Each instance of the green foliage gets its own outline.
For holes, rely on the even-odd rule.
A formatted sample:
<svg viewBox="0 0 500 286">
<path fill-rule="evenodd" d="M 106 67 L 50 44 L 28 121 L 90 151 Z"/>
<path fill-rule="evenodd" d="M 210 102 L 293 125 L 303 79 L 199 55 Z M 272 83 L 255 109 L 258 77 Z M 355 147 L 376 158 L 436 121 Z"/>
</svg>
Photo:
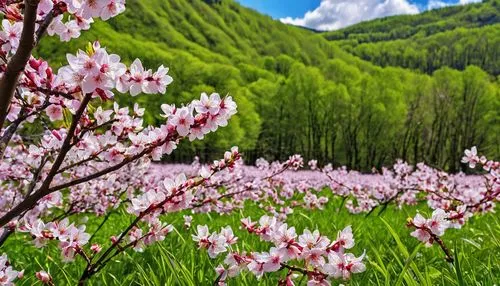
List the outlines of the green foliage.
<svg viewBox="0 0 500 286">
<path fill-rule="evenodd" d="M 346 50 L 363 59 L 374 63 L 381 66 L 399 66 L 412 69 L 419 70 L 426 73 L 431 73 L 441 67 L 446 66 L 461 70 L 465 69 L 469 65 L 477 65 L 493 75 L 500 75 L 500 55 L 498 52 L 498 46 L 500 46 L 500 24 L 485 27 L 469 29 L 459 28 L 425 37 L 418 34 L 408 39 L 388 41 L 381 41 L 373 43 L 365 43 L 357 45 L 342 44 Z"/>
</svg>

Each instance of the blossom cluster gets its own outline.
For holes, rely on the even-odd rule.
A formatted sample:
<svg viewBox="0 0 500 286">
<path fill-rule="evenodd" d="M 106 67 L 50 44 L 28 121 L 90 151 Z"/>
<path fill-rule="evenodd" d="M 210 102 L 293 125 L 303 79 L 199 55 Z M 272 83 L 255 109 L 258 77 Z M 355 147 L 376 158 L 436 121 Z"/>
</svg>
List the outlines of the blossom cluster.
<svg viewBox="0 0 500 286">
<path fill-rule="evenodd" d="M 178 142 L 184 137 L 194 140 L 227 125 L 228 121 L 236 112 L 236 105 L 230 96 L 222 98 L 216 93 L 209 96 L 202 94 L 201 99 L 179 108 L 174 105 L 162 105 L 166 122 L 159 127 L 143 126 L 144 109 L 135 104 L 132 110 L 127 107 L 121 107 L 115 102 L 110 110 L 100 106 L 92 111 L 84 110 L 85 106 L 94 95 L 106 100 L 112 97 L 111 89 L 118 87 L 110 83 L 126 78 L 120 86 L 133 92 L 137 86 L 146 93 L 163 92 L 172 79 L 166 74 L 164 67 L 150 77 L 151 71 L 141 71 L 145 73 L 143 81 L 136 80 L 138 60 L 128 70 L 119 61 L 119 57 L 108 53 L 98 43 L 94 43 L 88 52 L 79 52 L 76 56 L 68 55 L 70 65 L 62 68 L 58 74 L 54 74 L 45 62 L 32 59 L 20 84 L 22 90 L 21 97 L 13 100 L 8 119 L 14 122 L 19 119 L 30 120 L 38 120 L 43 109 L 51 121 L 60 121 L 67 112 L 75 116 L 80 111 L 74 134 L 68 134 L 69 128 L 60 128 L 48 129 L 41 136 L 39 143 L 24 144 L 22 136 L 13 136 L 12 143 L 4 151 L 4 158 L 0 163 L 2 183 L 0 187 L 5 193 L 0 204 L 0 212 L 6 212 L 21 201 L 26 194 L 34 191 L 52 173 L 52 196 L 58 196 L 58 191 L 66 187 L 71 187 L 75 192 L 70 193 L 71 201 L 75 202 L 74 210 L 90 207 L 82 205 L 81 197 L 94 198 L 97 213 L 102 213 L 117 202 L 121 190 L 140 185 L 137 178 L 130 178 L 131 174 L 140 175 L 140 172 L 111 177 L 106 171 L 115 166 L 121 167 L 147 157 L 157 160 L 176 149 Z M 54 164 L 64 149 L 64 162 L 55 170 Z M 76 178 L 86 181 L 76 184 L 71 184 Z M 116 183 L 117 179 L 123 183 L 131 183 L 125 187 Z M 86 93 L 87 101 L 81 98 L 83 89 Z M 87 180 L 96 173 L 103 173 L 100 176 Z M 147 166 L 139 169 L 136 164 L 134 170 L 146 170 Z M 88 194 L 91 189 L 103 191 Z M 60 80 L 60 78 L 71 78 L 74 80 Z M 66 142 L 67 137 L 72 137 L 71 142 Z M 160 72 L 165 72 L 162 76 L 157 76 Z"/>
<path fill-rule="evenodd" d="M 486 177 L 468 177 L 447 174 L 419 164 L 416 169 L 401 161 L 393 166 L 393 170 L 384 170 L 383 174 L 362 175 L 342 168 L 335 170 L 328 166 L 316 171 L 293 171 L 291 161 L 270 163 L 260 158 L 258 168 L 243 165 L 236 147 L 224 154 L 224 158 L 206 166 L 196 161 L 191 165 L 156 165 L 145 159 L 108 175 L 75 187 L 67 202 L 60 193 L 56 192 L 45 198 L 39 206 L 26 214 L 25 219 L 17 223 L 19 232 L 32 227 L 36 244 L 56 239 L 50 226 L 59 224 L 61 220 L 56 220 L 33 227 L 34 223 L 26 223 L 61 209 L 69 210 L 68 203 L 73 202 L 74 213 L 90 210 L 102 215 L 126 203 L 128 213 L 140 219 L 120 240 L 121 234 L 110 238 L 118 250 L 130 248 L 139 251 L 156 242 L 164 240 L 173 230 L 173 226 L 162 221 L 161 215 L 170 212 L 189 210 L 193 212 L 231 212 L 244 206 L 246 202 L 256 203 L 269 214 L 258 224 L 244 219 L 245 229 L 272 243 L 274 248 L 266 252 L 240 253 L 239 259 L 246 262 L 235 265 L 225 263 L 224 268 L 217 268 L 223 281 L 235 271 L 247 270 L 260 277 L 274 266 L 267 259 L 273 256 L 280 247 L 271 237 L 279 237 L 280 230 L 284 235 L 290 234 L 298 246 L 293 243 L 286 247 L 301 254 L 280 260 L 280 268 L 295 267 L 288 262 L 306 261 L 311 269 L 301 269 L 309 277 L 323 281 L 337 277 L 347 278 L 351 273 L 348 269 L 353 269 L 349 264 L 359 262 L 354 255 L 336 256 L 330 251 L 308 258 L 303 250 L 300 238 L 289 226 L 283 227 L 286 217 L 298 208 L 322 208 L 329 200 L 319 194 L 325 186 L 330 186 L 333 193 L 342 197 L 362 196 L 365 191 L 378 205 L 393 202 L 399 205 L 415 202 L 424 195 L 429 205 L 436 208 L 431 219 L 426 219 L 420 214 L 408 224 L 417 229 L 411 234 L 428 245 L 443 243 L 440 239 L 446 229 L 451 227 L 460 228 L 474 213 L 494 210 L 495 199 L 498 195 L 497 171 L 491 170 Z M 233 245 L 238 240 L 230 228 L 225 228 L 218 233 L 210 233 L 207 228 L 199 228 L 195 239 L 202 248 L 206 248 L 211 257 L 216 257 L 222 253 L 233 253 Z M 87 254 L 101 253 L 105 246 L 76 240 L 77 244 L 68 248 L 69 258 L 74 257 L 77 249 L 87 248 Z M 189 228 L 193 217 L 186 214 L 184 227 Z M 345 267 L 329 268 L 329 261 L 336 261 Z M 399 198 L 408 193 L 414 194 L 413 200 Z M 338 246 L 334 240 L 328 246 L 334 251 Z M 480 192 L 469 192 L 471 188 L 485 188 Z M 61 251 L 64 259 L 65 251 L 60 242 Z M 295 276 L 291 275 L 284 278 L 292 281 Z M 303 236 L 310 231 L 304 230 Z M 488 178 L 486 185 L 483 178 Z"/>
<path fill-rule="evenodd" d="M 120 61 L 120 57 L 115 54 L 108 54 L 106 49 L 102 48 L 98 42 L 94 42 L 87 52 L 80 51 L 75 55 L 68 54 L 67 58 L 69 65 L 60 68 L 57 79 L 63 83 L 55 86 L 62 89 L 61 85 L 67 90 L 76 90 L 80 89 L 85 94 L 91 94 L 105 99 L 113 97 L 112 89 L 116 89 L 122 93 L 130 93 L 133 97 L 141 93 L 149 94 L 166 93 L 166 87 L 174 80 L 167 74 L 169 69 L 161 66 L 154 73 L 150 70 L 145 70 L 140 60 L 136 59 L 128 68 Z"/>
<path fill-rule="evenodd" d="M 120 14 L 125 11 L 125 0 L 96 0 L 92 1 L 70 0 L 40 0 L 37 5 L 36 26 L 36 30 L 45 29 L 50 36 L 57 35 L 61 41 L 67 41 L 80 36 L 82 30 L 88 30 L 95 19 L 107 20 Z M 5 15 L 2 24 L 2 32 L 0 32 L 0 39 L 1 49 L 3 53 L 13 53 L 17 50 L 23 28 L 23 16 L 22 11 L 23 5 L 23 1 L 16 1 L 2 0 L 0 3 L 0 13 Z"/>
<path fill-rule="evenodd" d="M 468 165 L 471 169 L 474 169 L 478 164 L 482 165 L 484 170 L 489 171 L 495 172 L 496 171 L 500 168 L 499 165 L 500 163 L 492 160 L 488 160 L 485 156 L 478 156 L 477 152 L 477 148 L 478 147 L 474 146 L 469 150 L 469 149 L 465 150 L 465 154 L 462 159 L 461 162 Z"/>
<path fill-rule="evenodd" d="M 432 246 L 435 236 L 439 237 L 443 235 L 445 231 L 449 226 L 449 223 L 445 211 L 441 209 L 437 209 L 432 213 L 432 217 L 426 220 L 421 214 L 417 214 L 414 219 L 409 221 L 410 225 L 417 229 L 410 234 L 419 240 L 424 243 L 428 247 Z"/>
<path fill-rule="evenodd" d="M 352 213 L 370 213 L 379 208 L 380 212 L 391 203 L 400 208 L 406 205 L 415 205 L 422 201 L 426 202 L 432 209 L 444 209 L 454 214 L 456 224 L 461 222 L 471 214 L 472 206 L 464 210 L 454 207 L 465 204 L 472 205 L 477 204 L 482 213 L 494 210 L 494 201 L 486 198 L 488 185 L 482 176 L 468 176 L 462 173 L 456 174 L 448 174 L 422 164 L 415 167 L 399 160 L 391 169 L 384 168 L 381 174 L 365 174 L 355 171 L 349 171 L 344 168 L 333 169 L 330 165 L 313 170 L 292 171 L 286 162 L 269 162 L 261 158 L 256 161 L 256 167 L 237 164 L 232 172 L 221 173 L 211 178 L 211 182 L 197 191 L 197 200 L 211 202 L 193 210 L 197 212 L 213 212 L 226 213 L 243 207 L 246 200 L 256 203 L 271 214 L 284 218 L 297 208 L 322 209 L 330 201 L 324 194 L 326 187 L 335 196 L 345 198 L 345 207 Z M 191 166 L 185 165 L 172 165 L 166 166 L 152 165 L 151 173 L 161 173 L 196 172 L 201 166 L 197 163 Z M 232 194 L 227 200 L 219 191 L 222 185 L 226 194 Z"/>
<path fill-rule="evenodd" d="M 468 164 L 470 168 L 475 168 L 477 164 L 481 164 L 484 170 L 489 172 L 484 177 L 485 182 L 481 189 L 467 189 L 461 192 L 456 192 L 457 186 L 449 188 L 445 184 L 440 191 L 430 191 L 430 196 L 434 199 L 429 201 L 430 206 L 435 209 L 430 219 L 424 218 L 421 214 L 417 214 L 413 219 L 408 219 L 408 226 L 416 229 L 410 234 L 429 247 L 435 243 L 439 244 L 447 256 L 447 260 L 453 260 L 448 250 L 440 238 L 444 234 L 447 229 L 452 228 L 460 229 L 466 222 L 471 217 L 475 214 L 494 211 L 495 204 L 500 198 L 500 163 L 495 161 L 489 160 L 484 156 L 479 157 L 477 154 L 477 149 L 474 145 L 470 150 L 466 150 L 462 162 Z M 444 178 L 443 174 L 438 178 Z"/>
<path fill-rule="evenodd" d="M 222 228 L 220 232 L 209 233 L 208 226 L 197 226 L 197 231 L 193 238 L 199 248 L 207 250 L 210 257 L 215 258 L 223 253 L 228 252 L 224 260 L 224 265 L 219 265 L 216 269 L 218 276 L 216 281 L 220 285 L 224 285 L 229 277 L 235 277 L 243 271 L 248 271 L 260 279 L 266 273 L 271 273 L 286 269 L 290 270 L 282 281 L 288 281 L 289 285 L 294 285 L 292 280 L 296 277 L 293 272 L 301 273 L 308 278 L 308 285 L 330 285 L 330 280 L 340 278 L 346 280 L 350 278 L 352 274 L 364 272 L 366 267 L 363 262 L 364 253 L 358 257 L 345 251 L 355 246 L 352 230 L 350 226 L 339 232 L 336 239 L 332 241 L 327 237 L 320 234 L 318 230 L 312 232 L 306 228 L 300 236 L 296 232 L 295 227 L 289 227 L 287 223 L 281 222 L 274 217 L 262 216 L 258 222 L 252 222 L 250 218 L 242 219 L 242 225 L 248 232 L 259 236 L 262 241 L 270 242 L 273 246 L 266 252 L 238 252 L 233 249 L 232 245 L 236 244 L 238 240 L 229 226 Z M 303 269 L 295 265 L 305 265 Z"/>
<path fill-rule="evenodd" d="M 23 277 L 24 273 L 23 271 L 17 271 L 11 266 L 9 262 L 6 254 L 2 254 L 0 257 L 0 284 L 3 285 L 15 285 L 14 282 L 16 279 L 21 278 Z"/>
<path fill-rule="evenodd" d="M 102 269 L 110 258 L 130 248 L 138 252 L 142 252 L 144 248 L 157 242 L 162 241 L 174 230 L 172 225 L 162 221 L 161 215 L 170 212 L 176 212 L 191 208 L 194 201 L 193 191 L 199 186 L 209 183 L 211 177 L 220 172 L 232 169 L 241 158 L 237 147 L 233 147 L 230 151 L 225 152 L 223 159 L 215 161 L 211 164 L 200 169 L 197 175 L 189 178 L 182 174 L 173 179 L 167 177 L 162 180 L 151 183 L 146 180 L 142 185 L 136 185 L 135 176 L 128 176 L 126 181 L 121 181 L 125 185 L 135 186 L 138 188 L 127 188 L 115 199 L 121 199 L 115 206 L 115 208 L 122 204 L 127 204 L 126 211 L 136 218 L 125 230 L 114 236 L 110 237 L 111 245 L 107 246 L 90 242 L 94 235 L 86 232 L 86 221 L 82 221 L 78 226 L 74 223 L 70 223 L 69 216 L 75 213 L 79 213 L 88 209 L 81 206 L 89 203 L 85 195 L 78 197 L 87 202 L 71 206 L 62 216 L 58 216 L 45 222 L 41 219 L 56 209 L 54 204 L 31 210 L 19 220 L 8 226 L 13 230 L 28 234 L 33 240 L 34 245 L 39 248 L 47 246 L 49 241 L 58 241 L 58 248 L 60 249 L 63 262 L 73 262 L 78 255 L 87 262 L 86 275 L 82 276 L 83 281 Z M 45 271 L 40 271 L 36 275 L 39 280 L 48 284 L 52 283 L 52 278 Z M 126 201 L 120 198 L 121 195 L 127 196 Z M 61 197 L 57 196 L 54 200 L 60 202 Z M 110 210 L 105 210 L 109 215 Z M 116 173 L 110 176 L 115 177 Z M 125 176 L 126 172 L 121 172 Z M 112 183 L 116 183 L 115 178 Z"/>
<path fill-rule="evenodd" d="M 180 173 L 174 178 L 167 177 L 162 180 L 152 180 L 152 184 L 145 184 L 143 189 L 136 194 L 131 194 L 130 199 L 131 203 L 127 211 L 132 214 L 139 216 L 143 215 L 147 212 L 145 219 L 150 218 L 154 218 L 161 213 L 170 212 L 175 212 L 186 209 L 190 209 L 195 201 L 196 193 L 202 185 L 207 185 L 212 177 L 216 174 L 225 170 L 231 170 L 241 158 L 237 147 L 233 147 L 230 151 L 225 152 L 223 159 L 214 161 L 211 165 L 200 168 L 197 175 L 188 179 L 184 173 Z"/>
<path fill-rule="evenodd" d="M 120 57 L 115 54 L 109 54 L 106 49 L 100 46 L 99 42 L 94 42 L 85 52 L 81 50 L 75 55 L 67 54 L 68 65 L 61 67 L 56 74 L 47 62 L 40 59 L 31 58 L 28 62 L 26 69 L 20 80 L 19 87 L 22 92 L 12 102 L 9 112 L 8 119 L 13 122 L 22 116 L 31 122 L 44 110 L 50 121 L 59 121 L 64 119 L 65 109 L 70 114 L 75 114 L 82 103 L 82 95 L 89 95 L 93 98 L 99 97 L 103 100 L 112 99 L 115 89 L 122 93 L 129 93 L 134 96 L 140 93 L 150 94 L 165 93 L 166 87 L 174 81 L 168 74 L 168 68 L 160 66 L 157 71 L 145 70 L 137 58 L 129 68 L 120 61 Z M 96 124 L 100 125 L 107 122 L 112 113 L 123 116 L 127 115 L 128 111 L 115 106 L 114 110 L 103 110 L 100 105 L 95 113 Z M 124 117 L 122 123 L 130 123 L 132 128 L 141 128 L 142 121 L 127 122 Z M 137 106 L 133 109 L 135 114 L 141 118 L 145 111 Z"/>
<path fill-rule="evenodd" d="M 39 248 L 44 247 L 48 241 L 53 240 L 59 241 L 59 247 L 61 250 L 63 262 L 69 262 L 75 260 L 75 254 L 79 253 L 89 241 L 91 235 L 85 232 L 86 226 L 84 225 L 77 226 L 73 223 L 69 224 L 69 218 L 64 219 L 56 222 L 50 222 L 46 224 L 40 219 L 32 222 L 26 221 L 20 222 L 19 231 L 29 233 L 33 239 L 35 246 Z"/>
</svg>

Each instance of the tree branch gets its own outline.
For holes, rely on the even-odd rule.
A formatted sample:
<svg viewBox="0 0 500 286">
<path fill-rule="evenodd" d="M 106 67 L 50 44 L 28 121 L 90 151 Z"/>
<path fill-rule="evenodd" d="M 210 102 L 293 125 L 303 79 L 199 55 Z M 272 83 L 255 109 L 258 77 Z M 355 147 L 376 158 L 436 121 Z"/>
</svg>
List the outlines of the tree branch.
<svg viewBox="0 0 500 286">
<path fill-rule="evenodd" d="M 18 49 L 7 65 L 6 70 L 0 81 L 0 130 L 3 126 L 8 112 L 9 107 L 17 85 L 20 74 L 21 74 L 30 58 L 32 50 L 35 46 L 35 27 L 39 0 L 24 0 L 25 7 L 24 12 L 23 28 Z"/>
<path fill-rule="evenodd" d="M 78 110 L 73 117 L 73 120 L 59 153 L 53 164 L 51 169 L 39 189 L 33 194 L 28 196 L 19 204 L 3 216 L 0 219 L 0 226 L 3 226 L 24 211 L 35 206 L 38 200 L 51 193 L 49 187 L 62 164 L 64 159 L 71 148 L 71 141 L 74 136 L 79 121 L 91 99 L 91 95 L 87 94 L 82 101 Z"/>
</svg>

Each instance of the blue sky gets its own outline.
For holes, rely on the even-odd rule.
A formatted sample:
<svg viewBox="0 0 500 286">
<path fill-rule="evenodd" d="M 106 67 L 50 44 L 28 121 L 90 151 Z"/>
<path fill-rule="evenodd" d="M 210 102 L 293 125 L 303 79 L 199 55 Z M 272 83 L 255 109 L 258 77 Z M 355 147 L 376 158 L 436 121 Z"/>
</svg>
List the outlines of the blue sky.
<svg viewBox="0 0 500 286">
<path fill-rule="evenodd" d="M 276 19 L 283 18 L 288 16 L 293 17 L 299 17 L 304 15 L 307 11 L 311 11 L 320 6 L 320 0 L 237 0 L 242 4 L 248 7 L 250 7 L 269 15 Z"/>
<path fill-rule="evenodd" d="M 430 9 L 452 5 L 461 5 L 475 2 L 479 2 L 482 0 L 237 0 L 242 4 L 269 15 L 286 23 L 314 28 L 320 30 L 334 30 L 363 21 L 386 16 L 401 14 L 415 14 Z"/>
</svg>

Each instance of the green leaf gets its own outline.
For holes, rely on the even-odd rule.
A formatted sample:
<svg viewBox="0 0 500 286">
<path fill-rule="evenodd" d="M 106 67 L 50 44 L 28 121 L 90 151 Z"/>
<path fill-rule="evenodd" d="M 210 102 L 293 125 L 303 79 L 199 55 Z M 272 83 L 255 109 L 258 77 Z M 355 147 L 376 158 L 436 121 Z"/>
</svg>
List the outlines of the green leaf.
<svg viewBox="0 0 500 286">
<path fill-rule="evenodd" d="M 392 236 L 396 242 L 397 246 L 399 250 L 403 255 L 405 259 L 409 259 L 410 255 L 407 249 L 403 243 L 402 243 L 400 238 L 398 235 L 385 219 L 384 220 L 381 216 L 380 219 L 386 226 Z M 412 261 L 410 263 L 410 267 L 415 275 L 417 276 L 420 282 L 420 283 L 424 284 L 425 283 L 425 279 L 421 272 L 419 270 L 416 264 Z"/>
<path fill-rule="evenodd" d="M 413 263 L 413 261 L 421 247 L 422 247 L 422 244 L 419 244 L 414 250 L 407 260 L 401 272 L 395 285 L 397 286 L 401 285 L 404 276 L 411 263 Z"/>
<path fill-rule="evenodd" d="M 460 265 L 460 259 L 456 243 L 455 244 L 455 257 L 454 264 L 456 272 L 458 283 L 459 286 L 465 286 L 465 284 L 462 273 Z"/>
</svg>

